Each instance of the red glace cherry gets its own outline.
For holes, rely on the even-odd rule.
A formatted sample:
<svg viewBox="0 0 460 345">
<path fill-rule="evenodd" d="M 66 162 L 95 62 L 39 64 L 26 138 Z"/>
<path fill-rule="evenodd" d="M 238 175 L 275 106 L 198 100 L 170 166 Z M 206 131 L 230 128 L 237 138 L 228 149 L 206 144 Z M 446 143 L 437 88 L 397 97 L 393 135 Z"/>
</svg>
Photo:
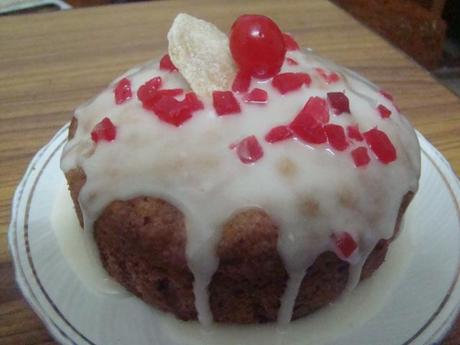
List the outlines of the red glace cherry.
<svg viewBox="0 0 460 345">
<path fill-rule="evenodd" d="M 299 113 L 297 116 L 289 126 L 289 127 L 296 136 L 302 140 L 308 143 L 317 144 L 325 143 L 327 139 L 324 129 L 323 124 L 315 119 L 311 114 L 305 113 Z"/>
<path fill-rule="evenodd" d="M 270 18 L 260 15 L 242 15 L 232 25 L 230 36 L 230 49 L 233 57 L 241 71 L 248 72 L 251 76 L 262 79 L 269 78 L 275 75 L 279 72 L 284 61 L 286 50 L 283 34 L 278 27 Z"/>
<path fill-rule="evenodd" d="M 324 130 L 326 134 L 328 141 L 332 148 L 333 148 L 338 151 L 342 151 L 346 149 L 347 148 L 349 144 L 346 138 L 345 132 L 343 127 L 339 125 L 333 124 L 328 124 L 324 126 Z"/>
<path fill-rule="evenodd" d="M 358 125 L 349 125 L 351 126 L 347 126 L 347 133 L 348 137 L 357 141 L 363 141 L 364 139 L 359 129 Z"/>
<path fill-rule="evenodd" d="M 193 92 L 188 92 L 182 101 L 177 100 L 175 97 L 183 94 L 184 90 L 182 89 L 159 89 L 162 83 L 160 77 L 155 77 L 147 82 L 139 88 L 137 95 L 144 108 L 155 113 L 156 116 L 161 120 L 169 124 L 177 127 L 181 125 L 192 117 L 193 112 L 204 109 L 204 105 Z"/>
<path fill-rule="evenodd" d="M 385 118 L 389 118 L 391 116 L 391 112 L 388 108 L 381 104 L 377 106 L 377 108 L 379 112 L 381 117 L 385 119 Z"/>
<path fill-rule="evenodd" d="M 172 125 L 177 127 L 181 125 L 192 117 L 192 111 L 188 104 L 186 100 L 180 101 L 176 100 L 173 96 L 163 95 L 154 103 L 152 109 L 158 117 L 161 120 Z"/>
<path fill-rule="evenodd" d="M 185 95 L 185 99 L 184 100 L 188 105 L 192 111 L 195 111 L 204 109 L 204 105 L 203 105 L 202 101 L 200 101 L 194 92 L 190 92 Z"/>
<path fill-rule="evenodd" d="M 333 109 L 335 114 L 339 115 L 343 113 L 350 113 L 349 102 L 349 100 L 347 96 L 342 92 L 329 92 L 328 94 L 327 92 L 327 97 L 332 109 Z"/>
<path fill-rule="evenodd" d="M 164 55 L 160 61 L 160 69 L 165 70 L 172 72 L 176 71 L 178 70 L 174 64 L 172 62 L 169 55 L 167 54 L 165 55 Z"/>
<path fill-rule="evenodd" d="M 308 101 L 306 103 L 301 111 L 301 113 L 307 113 L 309 114 L 318 121 L 322 123 L 327 123 L 329 120 L 329 113 L 326 101 L 323 98 L 319 97 L 310 97 Z"/>
<path fill-rule="evenodd" d="M 144 103 L 144 100 L 146 100 L 153 96 L 156 92 L 161 86 L 162 85 L 162 81 L 161 77 L 154 77 L 145 83 L 138 89 L 137 94 L 137 95 L 140 101 Z"/>
<path fill-rule="evenodd" d="M 272 128 L 265 136 L 265 140 L 270 143 L 273 143 L 285 140 L 290 138 L 293 137 L 293 133 L 291 129 L 287 126 L 283 125 Z"/>
<path fill-rule="evenodd" d="M 366 147 L 359 147 L 351 151 L 351 154 L 356 167 L 365 166 L 370 162 L 370 158 Z"/>
<path fill-rule="evenodd" d="M 212 93 L 213 101 L 213 105 L 217 114 L 220 116 L 233 114 L 240 113 L 241 109 L 239 104 L 234 95 L 232 91 L 215 91 Z"/>
<path fill-rule="evenodd" d="M 116 104 L 121 104 L 132 97 L 131 84 L 130 80 L 126 78 L 122 78 L 118 83 L 114 90 Z"/>
<path fill-rule="evenodd" d="M 294 133 L 296 137 L 308 143 L 317 144 L 325 143 L 327 140 L 326 134 L 324 130 L 324 124 L 329 121 L 329 115 L 326 100 L 319 97 L 311 97 L 306 103 L 303 108 L 289 126 Z"/>
<path fill-rule="evenodd" d="M 331 237 L 334 242 L 336 249 L 338 252 L 339 256 L 343 257 L 344 258 L 349 258 L 355 251 L 358 247 L 357 243 L 351 235 L 347 232 L 335 232 L 335 233 L 331 235 Z"/>
<path fill-rule="evenodd" d="M 116 128 L 115 126 L 109 118 L 105 117 L 104 119 L 97 124 L 96 125 L 93 129 L 91 133 L 91 137 L 94 142 L 96 143 L 102 140 L 102 141 L 106 141 L 110 142 L 114 140 L 116 136 Z"/>
<path fill-rule="evenodd" d="M 311 80 L 310 76 L 306 73 L 298 73 L 289 72 L 285 73 L 281 73 L 272 78 L 272 86 L 278 90 L 282 94 L 286 94 L 286 93 L 300 89 L 304 85 L 310 86 Z"/>
<path fill-rule="evenodd" d="M 384 164 L 388 164 L 394 161 L 397 157 L 396 150 L 391 141 L 386 134 L 386 133 L 376 128 L 375 128 L 363 133 L 363 135 L 367 143 L 378 159 Z"/>
<path fill-rule="evenodd" d="M 253 163 L 257 161 L 263 157 L 263 150 L 256 137 L 252 135 L 245 138 L 238 143 L 236 147 L 237 154 L 242 163 L 248 164 Z"/>
<path fill-rule="evenodd" d="M 267 93 L 264 89 L 255 88 L 254 89 L 243 97 L 243 101 L 247 103 L 257 103 L 262 104 L 267 103 L 268 97 Z"/>
<path fill-rule="evenodd" d="M 251 76 L 247 72 L 239 71 L 236 76 L 232 84 L 232 91 L 239 93 L 243 93 L 248 91 L 250 84 L 251 80 Z"/>
</svg>

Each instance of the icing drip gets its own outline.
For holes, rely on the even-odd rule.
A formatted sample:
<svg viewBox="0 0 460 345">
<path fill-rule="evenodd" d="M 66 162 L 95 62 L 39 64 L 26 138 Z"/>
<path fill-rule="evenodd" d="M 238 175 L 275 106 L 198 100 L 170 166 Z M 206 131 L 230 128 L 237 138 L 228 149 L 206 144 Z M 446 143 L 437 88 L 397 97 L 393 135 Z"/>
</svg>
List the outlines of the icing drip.
<svg viewBox="0 0 460 345">
<path fill-rule="evenodd" d="M 311 52 L 289 51 L 286 56 L 296 61 L 298 65 L 285 63 L 280 72 L 305 72 L 311 77 L 311 85 L 282 95 L 271 85 L 270 80 L 252 80 L 249 90 L 258 88 L 267 92 L 267 104 L 250 104 L 243 102 L 244 95 L 236 95 L 241 107 L 240 114 L 218 117 L 209 99 L 203 99 L 204 109 L 194 112 L 192 118 L 177 127 L 163 122 L 152 112 L 145 109 L 135 95 L 140 86 L 154 77 L 162 77 L 163 89 L 190 88 L 179 73 L 161 70 L 156 60 L 129 71 L 119 78 L 98 96 L 75 111 L 78 127 L 74 137 L 65 147 L 61 163 L 64 172 L 80 166 L 85 172 L 87 180 L 80 193 L 79 200 L 85 222 L 85 231 L 92 236 L 92 224 L 112 200 L 126 200 L 139 196 L 152 196 L 162 198 L 179 208 L 185 216 L 187 240 L 186 253 L 188 265 L 194 276 L 195 305 L 200 323 L 209 324 L 213 321 L 209 305 L 208 286 L 218 265 L 216 246 L 220 239 L 222 226 L 233 213 L 248 207 L 259 207 L 266 211 L 279 226 L 278 249 L 289 277 L 282 299 L 278 319 L 281 325 L 289 322 L 302 279 L 318 255 L 333 248 L 330 238 L 335 231 L 346 231 L 358 239 L 359 249 L 347 260 L 350 264 L 348 290 L 358 283 L 364 263 L 377 242 L 391 237 L 402 197 L 409 191 L 416 191 L 420 168 L 419 146 L 414 131 L 390 100 L 384 97 L 376 87 L 356 74 L 318 57 Z M 326 98 L 327 92 L 344 92 L 350 103 L 350 114 L 330 115 L 330 123 L 343 126 L 358 125 L 361 132 L 377 127 L 388 135 L 397 151 L 397 160 L 384 166 L 369 149 L 370 163 L 364 167 L 356 169 L 350 154 L 351 150 L 367 144 L 351 140 L 347 149 L 341 152 L 334 151 L 328 144 L 310 145 L 293 138 L 271 144 L 263 139 L 273 127 L 289 124 L 311 96 Z M 249 136 L 256 136 L 263 150 L 264 156 L 252 164 L 243 164 L 230 146 Z M 91 142 L 90 131 L 106 116 L 117 126 L 117 138 L 112 142 Z M 119 105 L 115 104 L 113 89 L 122 77 L 130 80 L 133 97 Z M 316 71 L 317 67 L 336 72 L 341 79 L 328 83 Z M 382 119 L 375 107 L 380 103 L 393 112 L 390 118 Z"/>
<path fill-rule="evenodd" d="M 212 277 L 218 266 L 218 260 L 214 252 L 217 240 L 216 233 L 217 235 L 216 227 L 208 228 L 206 224 L 193 224 L 187 223 L 188 235 L 187 255 L 189 267 L 193 274 L 194 278 L 193 288 L 195 299 L 195 305 L 200 323 L 207 326 L 211 324 L 213 320 L 211 311 L 209 305 L 209 298 L 208 287 L 211 281 Z M 201 237 L 196 234 L 200 232 L 203 238 L 190 240 L 193 236 Z M 213 238 L 207 238 L 210 234 Z"/>
</svg>

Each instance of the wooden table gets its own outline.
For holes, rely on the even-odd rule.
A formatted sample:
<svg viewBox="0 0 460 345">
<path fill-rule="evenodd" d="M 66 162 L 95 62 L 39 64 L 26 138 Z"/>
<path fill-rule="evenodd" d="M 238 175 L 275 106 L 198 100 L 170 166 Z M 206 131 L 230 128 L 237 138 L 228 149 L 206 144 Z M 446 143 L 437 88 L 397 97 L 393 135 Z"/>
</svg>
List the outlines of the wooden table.
<svg viewBox="0 0 460 345">
<path fill-rule="evenodd" d="M 30 309 L 15 284 L 13 268 L 9 257 L 6 238 L 12 195 L 31 158 L 72 115 L 72 110 L 80 103 L 95 94 L 115 77 L 133 65 L 159 55 L 167 48 L 166 34 L 173 18 L 181 10 L 216 23 L 222 30 L 228 30 L 233 20 L 241 13 L 263 13 L 275 19 L 284 30 L 292 33 L 303 46 L 311 47 L 324 56 L 358 71 L 395 95 L 397 102 L 413 123 L 448 159 L 456 171 L 460 173 L 460 100 L 402 53 L 355 21 L 344 12 L 324 0 L 304 0 L 282 1 L 267 1 L 181 1 L 164 1 L 94 8 L 65 12 L 7 17 L 0 18 L 0 268 L 0 344 L 54 344 L 41 322 Z M 460 321 L 444 345 L 460 345 Z"/>
</svg>

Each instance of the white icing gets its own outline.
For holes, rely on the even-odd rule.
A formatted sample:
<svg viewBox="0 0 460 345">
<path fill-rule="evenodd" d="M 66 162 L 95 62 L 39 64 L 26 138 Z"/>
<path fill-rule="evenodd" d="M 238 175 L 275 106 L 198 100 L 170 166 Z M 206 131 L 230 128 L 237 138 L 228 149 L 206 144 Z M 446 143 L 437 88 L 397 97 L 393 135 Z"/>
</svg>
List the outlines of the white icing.
<svg viewBox="0 0 460 345">
<path fill-rule="evenodd" d="M 85 231 L 91 234 L 92 224 L 112 200 L 125 200 L 142 195 L 162 197 L 177 207 L 185 214 L 187 233 L 186 252 L 189 266 L 194 276 L 194 292 L 199 319 L 204 325 L 212 322 L 207 287 L 218 265 L 215 248 L 220 238 L 222 226 L 235 211 L 249 207 L 263 207 L 280 228 L 278 248 L 289 276 L 279 315 L 279 323 L 286 324 L 290 320 L 299 285 L 307 269 L 321 252 L 333 249 L 330 238 L 333 231 L 347 231 L 359 240 L 359 251 L 348 260 L 351 265 L 348 289 L 352 289 L 359 281 L 362 266 L 378 240 L 391 238 L 402 197 L 409 191 L 416 191 L 420 169 L 419 146 L 413 129 L 390 101 L 381 95 L 376 87 L 356 74 L 307 52 L 293 51 L 287 55 L 300 63 L 296 66 L 284 65 L 281 72 L 308 72 L 312 78 L 312 85 L 281 96 L 268 81 L 252 81 L 251 88 L 257 87 L 268 91 L 268 103 L 264 105 L 245 104 L 239 95 L 242 113 L 218 118 L 208 100 L 204 100 L 206 109 L 194 113 L 193 118 L 177 128 L 157 119 L 155 114 L 144 109 L 135 94 L 139 86 L 157 75 L 163 79 L 163 88 L 189 88 L 180 74 L 161 71 L 156 60 L 124 74 L 132 82 L 133 98 L 120 105 L 115 105 L 113 91 L 116 81 L 90 102 L 78 108 L 75 113 L 78 123 L 76 134 L 65 147 L 61 164 L 64 172 L 79 166 L 86 172 L 87 180 L 78 199 L 85 219 Z M 380 163 L 369 150 L 372 162 L 364 168 L 355 168 L 349 152 L 364 143 L 352 143 L 345 152 L 336 152 L 327 145 L 308 145 L 295 139 L 269 145 L 263 138 L 272 127 L 291 122 L 310 96 L 325 97 L 331 91 L 343 91 L 349 97 L 351 114 L 331 115 L 330 122 L 344 126 L 358 123 L 362 133 L 376 126 L 387 134 L 397 151 L 398 159 L 387 165 Z M 253 164 L 242 164 L 229 145 L 254 134 L 265 151 L 263 158 Z M 91 130 L 103 117 L 109 117 L 117 127 L 116 141 L 93 143 L 90 137 Z M 339 73 L 342 78 L 338 83 L 326 84 L 315 71 L 318 66 Z M 375 108 L 381 103 L 393 112 L 390 118 L 382 119 Z M 316 214 L 309 212 L 305 205 L 313 202 L 319 205 Z"/>
<path fill-rule="evenodd" d="M 99 254 L 94 241 L 82 231 L 67 187 L 64 185 L 60 186 L 54 203 L 51 218 L 51 223 L 60 249 L 68 264 L 75 273 L 84 287 L 96 292 L 114 296 L 129 296 L 129 294 L 123 287 L 110 277 L 101 264 L 99 258 Z"/>
</svg>

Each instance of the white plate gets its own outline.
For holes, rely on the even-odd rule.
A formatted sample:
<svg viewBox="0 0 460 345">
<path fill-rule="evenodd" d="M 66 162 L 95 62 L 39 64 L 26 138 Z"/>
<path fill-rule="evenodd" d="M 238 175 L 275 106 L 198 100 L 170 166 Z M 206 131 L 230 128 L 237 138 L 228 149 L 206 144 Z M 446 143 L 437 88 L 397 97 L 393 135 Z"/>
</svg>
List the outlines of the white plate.
<svg viewBox="0 0 460 345">
<path fill-rule="evenodd" d="M 15 193 L 9 235 L 9 243 L 16 271 L 16 279 L 24 295 L 54 337 L 63 344 L 113 344 L 160 345 L 223 344 L 240 345 L 300 344 L 370 345 L 433 344 L 441 340 L 453 323 L 460 305 L 460 283 L 459 279 L 460 259 L 460 184 L 446 160 L 426 139 L 419 135 L 422 151 L 422 173 L 420 189 L 406 215 L 402 234 L 391 247 L 386 261 L 373 277 L 361 284 L 354 292 L 310 317 L 291 323 L 288 329 L 279 330 L 273 325 L 250 326 L 246 327 L 216 326 L 204 331 L 197 323 L 179 321 L 150 307 L 131 295 L 117 296 L 100 293 L 84 285 L 62 253 L 51 220 L 54 205 L 65 184 L 64 177 L 59 168 L 60 153 L 66 140 L 68 126 L 64 126 L 51 141 L 36 154 Z"/>
</svg>

